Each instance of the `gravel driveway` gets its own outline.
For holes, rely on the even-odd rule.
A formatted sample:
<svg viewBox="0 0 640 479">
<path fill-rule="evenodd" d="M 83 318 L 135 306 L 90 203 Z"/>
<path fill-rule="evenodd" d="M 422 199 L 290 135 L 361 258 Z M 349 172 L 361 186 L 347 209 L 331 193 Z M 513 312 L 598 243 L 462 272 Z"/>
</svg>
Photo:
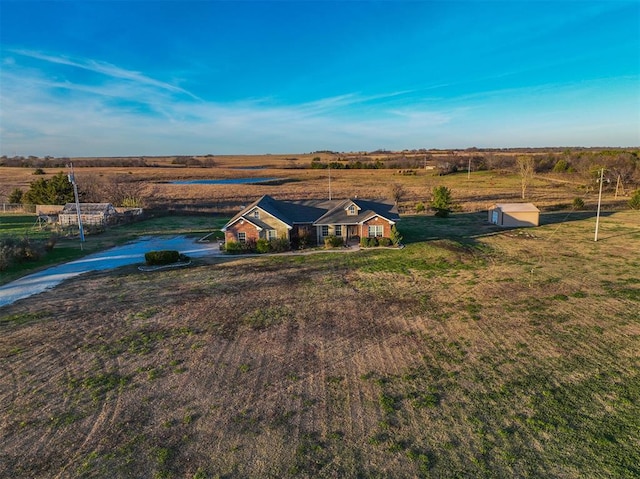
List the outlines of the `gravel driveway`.
<svg viewBox="0 0 640 479">
<path fill-rule="evenodd" d="M 134 242 L 97 253 L 92 254 L 75 261 L 55 266 L 47 269 L 24 277 L 0 287 L 0 307 L 41 292 L 57 285 L 66 279 L 88 272 L 111 269 L 133 264 L 144 263 L 144 254 L 149 251 L 156 250 L 176 250 L 193 258 L 221 254 L 217 242 L 209 243 L 198 243 L 195 239 L 181 236 L 173 237 L 144 237 Z"/>
</svg>

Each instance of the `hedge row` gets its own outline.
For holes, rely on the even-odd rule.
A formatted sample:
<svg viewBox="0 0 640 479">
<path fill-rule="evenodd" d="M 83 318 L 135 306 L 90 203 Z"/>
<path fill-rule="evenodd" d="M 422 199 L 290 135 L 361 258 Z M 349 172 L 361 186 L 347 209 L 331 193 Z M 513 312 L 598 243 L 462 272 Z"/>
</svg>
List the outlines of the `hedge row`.
<svg viewBox="0 0 640 479">
<path fill-rule="evenodd" d="M 288 251 L 291 249 L 291 245 L 287 239 L 281 238 L 269 240 L 263 238 L 256 240 L 251 238 L 244 242 L 227 241 L 225 244 L 225 252 L 231 254 L 238 254 L 257 253 L 261 254 L 266 253 L 278 253 Z"/>
<path fill-rule="evenodd" d="M 392 245 L 392 239 L 385 237 L 362 237 L 360 240 L 360 247 L 376 247 L 378 246 L 387 247 Z"/>
</svg>

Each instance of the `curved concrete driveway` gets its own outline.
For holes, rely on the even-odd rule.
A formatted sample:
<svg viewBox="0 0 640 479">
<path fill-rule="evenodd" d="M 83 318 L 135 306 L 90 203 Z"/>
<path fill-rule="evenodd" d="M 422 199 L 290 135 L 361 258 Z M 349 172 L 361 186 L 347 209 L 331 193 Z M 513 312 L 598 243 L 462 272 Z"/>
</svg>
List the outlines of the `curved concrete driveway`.
<svg viewBox="0 0 640 479">
<path fill-rule="evenodd" d="M 176 250 L 191 257 L 200 257 L 220 254 L 218 243 L 199 243 L 193 239 L 181 236 L 173 237 L 145 237 L 133 242 L 101 252 L 92 254 L 75 261 L 52 267 L 24 277 L 0 287 L 0 307 L 14 302 L 53 287 L 66 279 L 91 271 L 105 270 L 138 263 L 144 263 L 144 253 L 154 250 Z"/>
</svg>

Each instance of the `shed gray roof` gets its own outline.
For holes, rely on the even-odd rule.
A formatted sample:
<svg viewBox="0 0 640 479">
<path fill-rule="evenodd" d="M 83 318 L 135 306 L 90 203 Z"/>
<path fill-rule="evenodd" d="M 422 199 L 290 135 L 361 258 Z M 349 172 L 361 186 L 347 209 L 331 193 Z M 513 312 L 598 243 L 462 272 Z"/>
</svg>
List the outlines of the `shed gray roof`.
<svg viewBox="0 0 640 479">
<path fill-rule="evenodd" d="M 111 203 L 80 203 L 80 210 L 82 214 L 107 214 L 116 211 Z M 66 203 L 60 214 L 77 214 L 76 205 L 75 203 Z"/>
<path fill-rule="evenodd" d="M 539 210 L 536 206 L 531 203 L 498 203 L 495 207 L 500 209 L 504 212 L 539 212 Z"/>
</svg>

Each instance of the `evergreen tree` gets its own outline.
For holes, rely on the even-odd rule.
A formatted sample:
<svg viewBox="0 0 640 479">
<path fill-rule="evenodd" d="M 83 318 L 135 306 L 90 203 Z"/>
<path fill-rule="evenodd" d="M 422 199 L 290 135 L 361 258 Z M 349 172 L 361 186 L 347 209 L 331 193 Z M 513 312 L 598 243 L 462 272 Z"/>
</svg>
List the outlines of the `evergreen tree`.
<svg viewBox="0 0 640 479">
<path fill-rule="evenodd" d="M 433 210 L 435 210 L 435 216 L 442 217 L 448 217 L 452 207 L 453 203 L 452 193 L 450 189 L 445 186 L 439 186 L 433 189 L 433 196 L 430 205 Z"/>
<path fill-rule="evenodd" d="M 11 203 L 22 203 L 23 195 L 23 191 L 19 188 L 15 188 L 10 194 L 8 198 L 8 202 Z"/>
<path fill-rule="evenodd" d="M 30 183 L 30 189 L 23 195 L 22 202 L 25 204 L 37 204 L 60 205 L 74 201 L 74 196 L 73 187 L 64 173 L 60 172 L 48 180 L 44 178 L 37 179 Z"/>
<path fill-rule="evenodd" d="M 390 238 L 391 241 L 394 246 L 399 246 L 403 238 L 398 231 L 396 227 L 396 225 L 393 225 L 391 229 Z"/>
</svg>

